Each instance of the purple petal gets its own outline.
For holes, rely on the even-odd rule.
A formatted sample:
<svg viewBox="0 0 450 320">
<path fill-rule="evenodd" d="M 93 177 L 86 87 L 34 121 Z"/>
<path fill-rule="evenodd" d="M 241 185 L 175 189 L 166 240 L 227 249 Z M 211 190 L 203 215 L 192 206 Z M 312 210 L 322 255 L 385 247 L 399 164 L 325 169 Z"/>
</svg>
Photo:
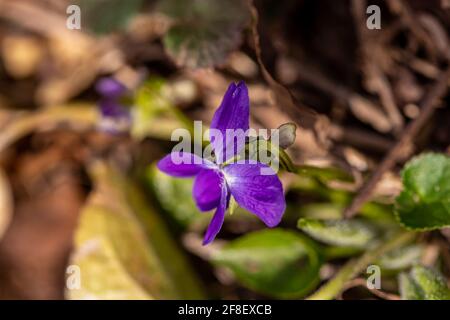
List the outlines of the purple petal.
<svg viewBox="0 0 450 320">
<path fill-rule="evenodd" d="M 231 83 L 227 90 L 219 107 L 213 117 L 211 124 L 211 129 L 215 129 L 221 133 L 222 139 L 217 139 L 213 134 L 214 130 L 211 131 L 210 138 L 212 144 L 216 155 L 217 162 L 221 163 L 233 156 L 242 149 L 244 143 L 242 142 L 246 132 L 249 128 L 249 101 L 248 90 L 244 82 L 242 80 L 239 84 Z M 235 132 L 238 137 L 234 139 L 229 137 L 227 139 L 227 129 L 236 130 Z"/>
<path fill-rule="evenodd" d="M 106 77 L 97 81 L 96 86 L 96 91 L 103 96 L 109 98 L 118 98 L 123 95 L 126 91 L 127 90 L 125 86 L 120 82 L 110 77 Z"/>
<path fill-rule="evenodd" d="M 206 245 L 213 241 L 220 230 L 223 224 L 224 218 L 228 203 L 228 199 L 229 197 L 227 187 L 225 183 L 221 183 L 221 192 L 219 204 L 215 213 L 209 225 L 204 237 L 203 245 Z"/>
<path fill-rule="evenodd" d="M 201 158 L 194 154 L 183 152 L 172 152 L 159 161 L 157 165 L 158 169 L 167 174 L 172 176 L 179 177 L 189 177 L 197 175 L 202 169 L 210 167 L 214 165 L 209 161 Z"/>
<path fill-rule="evenodd" d="M 114 99 L 107 99 L 105 98 L 100 100 L 99 104 L 100 110 L 102 117 L 120 118 L 127 119 L 131 118 L 129 111 L 123 106 Z"/>
<path fill-rule="evenodd" d="M 272 227 L 276 226 L 280 222 L 286 206 L 282 185 L 278 177 L 270 167 L 260 162 L 255 164 L 231 164 L 222 169 L 224 170 L 227 183 L 230 189 L 231 194 L 239 205 L 258 216 L 267 226 Z M 264 175 L 261 174 L 261 169 L 264 169 Z"/>
<path fill-rule="evenodd" d="M 193 190 L 193 196 L 198 208 L 202 211 L 208 211 L 218 207 L 220 201 L 221 193 L 221 186 L 223 183 L 223 176 L 218 170 L 204 169 L 199 172 L 194 181 Z"/>
<path fill-rule="evenodd" d="M 132 122 L 132 118 L 131 114 L 128 109 L 117 103 L 115 100 L 103 98 L 99 103 L 100 115 L 98 122 L 98 129 L 102 131 L 107 133 L 114 134 L 128 131 L 130 127 Z"/>
</svg>

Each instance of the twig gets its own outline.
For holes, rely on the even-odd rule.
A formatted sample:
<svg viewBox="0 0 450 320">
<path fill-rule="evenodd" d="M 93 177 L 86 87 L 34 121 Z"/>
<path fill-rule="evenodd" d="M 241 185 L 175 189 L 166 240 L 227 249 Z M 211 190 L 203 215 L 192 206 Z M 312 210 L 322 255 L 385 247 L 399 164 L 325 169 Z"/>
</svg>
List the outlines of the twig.
<svg viewBox="0 0 450 320">
<path fill-rule="evenodd" d="M 410 232 L 406 232 L 404 233 L 400 233 L 372 250 L 367 251 L 359 258 L 351 260 L 344 265 L 335 276 L 312 295 L 307 298 L 307 300 L 329 300 L 335 298 L 342 290 L 348 281 L 350 280 L 362 271 L 368 265 L 377 259 L 382 255 L 390 251 L 411 241 L 415 236 L 415 234 Z"/>
<path fill-rule="evenodd" d="M 330 130 L 330 138 L 341 143 L 351 145 L 359 149 L 369 150 L 373 152 L 379 152 L 383 154 L 387 152 L 394 145 L 394 140 L 386 138 L 381 135 L 371 132 L 371 131 L 348 126 L 340 126 L 332 123 Z"/>
<path fill-rule="evenodd" d="M 382 299 L 389 300 L 400 300 L 399 296 L 395 294 L 387 293 L 381 290 L 373 288 L 373 289 L 367 287 L 367 283 L 366 279 L 362 278 L 356 278 L 348 283 L 343 289 L 343 291 L 359 286 L 365 287 L 366 288 L 374 295 Z"/>
<path fill-rule="evenodd" d="M 365 20 L 364 11 L 367 6 L 366 0 L 352 0 L 352 8 L 360 45 L 361 63 L 366 79 L 366 85 L 369 90 L 378 95 L 395 132 L 398 133 L 403 129 L 404 123 L 402 116 L 396 103 L 392 89 L 389 81 L 382 71 L 379 65 L 378 59 L 373 59 L 373 52 L 384 48 L 377 49 L 383 44 L 371 37 L 365 25 Z"/>
<path fill-rule="evenodd" d="M 420 23 L 417 23 L 417 19 L 413 11 L 407 2 L 400 0 L 390 0 L 386 3 L 392 11 L 398 14 L 403 24 L 409 28 L 411 32 L 416 38 L 418 40 L 423 43 L 428 53 L 433 57 L 435 56 L 435 43 L 430 38 L 428 34 L 422 27 Z"/>
<path fill-rule="evenodd" d="M 308 64 L 299 62 L 298 64 L 302 71 L 299 75 L 300 80 L 309 84 L 315 87 L 336 99 L 341 103 L 349 106 L 350 111 L 361 121 L 369 124 L 379 132 L 389 132 L 392 128 L 391 123 L 385 114 L 380 109 L 380 107 L 369 99 L 334 81 L 324 76 L 317 67 L 312 67 Z"/>
<path fill-rule="evenodd" d="M 412 142 L 414 137 L 415 137 L 424 125 L 431 117 L 435 110 L 436 101 L 442 97 L 447 91 L 447 83 L 450 76 L 450 67 L 442 73 L 424 99 L 421 105 L 421 109 L 422 111 L 419 116 L 407 125 L 397 142 L 383 160 L 367 182 L 362 187 L 359 191 L 357 196 L 353 200 L 351 204 L 344 212 L 344 217 L 349 218 L 355 215 L 361 207 L 370 197 L 379 180 L 382 178 L 383 174 L 393 167 L 402 155 L 402 151 L 404 146 Z"/>
</svg>

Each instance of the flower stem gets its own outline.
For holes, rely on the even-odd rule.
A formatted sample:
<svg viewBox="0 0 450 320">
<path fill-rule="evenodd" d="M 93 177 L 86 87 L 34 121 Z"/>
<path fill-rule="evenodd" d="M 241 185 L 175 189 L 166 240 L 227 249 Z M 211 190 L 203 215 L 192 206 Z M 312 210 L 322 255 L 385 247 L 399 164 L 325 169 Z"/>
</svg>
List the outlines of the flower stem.
<svg viewBox="0 0 450 320">
<path fill-rule="evenodd" d="M 330 300 L 336 297 L 341 291 L 345 284 L 359 273 L 366 267 L 385 253 L 395 248 L 403 245 L 411 241 L 415 237 L 415 233 L 411 232 L 400 232 L 385 242 L 382 243 L 373 249 L 368 251 L 358 258 L 351 260 L 341 268 L 339 272 L 329 281 L 313 294 L 306 299 L 309 300 Z"/>
</svg>

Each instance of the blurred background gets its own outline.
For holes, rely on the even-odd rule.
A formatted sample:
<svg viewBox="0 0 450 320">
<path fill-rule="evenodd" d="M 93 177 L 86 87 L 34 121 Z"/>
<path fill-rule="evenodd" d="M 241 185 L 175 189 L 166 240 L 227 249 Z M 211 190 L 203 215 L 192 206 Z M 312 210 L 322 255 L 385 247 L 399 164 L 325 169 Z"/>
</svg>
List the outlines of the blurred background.
<svg viewBox="0 0 450 320">
<path fill-rule="evenodd" d="M 394 199 L 403 190 L 399 171 L 407 160 L 425 150 L 445 154 L 450 152 L 450 113 L 445 89 L 435 95 L 438 105 L 421 126 L 420 130 L 399 147 L 394 144 L 405 135 L 405 128 L 422 114 L 426 97 L 445 71 L 449 57 L 450 1 L 271 0 L 182 0 L 0 0 L 0 299 L 223 299 L 304 298 L 333 277 L 343 264 L 369 250 L 376 241 L 400 228 L 394 216 Z M 200 243 L 212 213 L 199 213 L 191 197 L 191 179 L 173 179 L 155 170 L 154 163 L 172 149 L 171 132 L 177 128 L 192 129 L 194 119 L 208 125 L 230 82 L 241 80 L 247 82 L 251 103 L 251 127 L 273 129 L 285 123 L 296 123 L 296 140 L 286 151 L 298 169 L 293 173 L 281 172 L 288 207 L 280 227 L 269 230 L 254 216 L 239 208 L 227 218 L 218 239 L 206 248 Z M 363 274 L 343 284 L 336 299 L 400 299 L 398 276 L 417 263 L 438 268 L 445 284 L 450 274 L 449 232 L 438 228 L 410 239 L 395 253 L 377 260 L 383 271 L 382 289 L 368 290 Z M 308 221 L 337 221 L 372 172 L 380 172 L 376 187 L 356 211 L 358 219 L 345 226 L 307 224 Z M 119 98 L 100 91 L 99 82 L 107 76 L 125 85 Z M 379 163 L 395 146 L 397 164 L 380 171 Z M 102 101 L 111 101 L 118 109 L 111 113 L 102 108 Z"/>
</svg>

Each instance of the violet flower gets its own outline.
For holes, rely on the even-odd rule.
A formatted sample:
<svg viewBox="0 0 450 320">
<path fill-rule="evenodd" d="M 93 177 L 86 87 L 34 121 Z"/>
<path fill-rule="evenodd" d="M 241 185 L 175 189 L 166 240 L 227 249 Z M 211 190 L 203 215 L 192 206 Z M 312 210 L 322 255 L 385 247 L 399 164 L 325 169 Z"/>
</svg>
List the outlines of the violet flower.
<svg viewBox="0 0 450 320">
<path fill-rule="evenodd" d="M 238 84 L 232 83 L 225 94 L 220 106 L 214 115 L 211 125 L 211 129 L 218 129 L 222 133 L 223 141 L 210 136 L 211 143 L 216 157 L 215 163 L 207 159 L 203 159 L 194 154 L 179 151 L 176 156 L 183 159 L 182 163 L 178 164 L 173 161 L 173 153 L 166 156 L 158 162 L 158 168 L 167 174 L 176 177 L 195 177 L 193 188 L 193 197 L 198 208 L 202 211 L 216 210 L 204 237 L 203 244 L 205 245 L 212 242 L 221 229 L 231 196 L 236 200 L 237 204 L 259 217 L 268 227 L 274 227 L 279 224 L 286 207 L 282 185 L 277 175 L 268 165 L 258 162 L 250 162 L 226 164 L 226 160 L 237 153 L 243 146 L 234 147 L 231 153 L 225 157 L 227 147 L 230 143 L 225 132 L 228 128 L 235 130 L 242 129 L 245 133 L 249 128 L 249 100 L 247 87 L 243 81 Z M 264 168 L 265 175 L 260 173 Z"/>
<path fill-rule="evenodd" d="M 124 131 L 128 129 L 131 123 L 131 116 L 129 110 L 126 108 L 121 100 L 127 95 L 127 88 L 122 83 L 111 77 L 106 77 L 99 80 L 96 85 L 96 91 L 102 96 L 98 104 L 101 118 L 99 125 L 102 130 L 113 133 Z"/>
</svg>

